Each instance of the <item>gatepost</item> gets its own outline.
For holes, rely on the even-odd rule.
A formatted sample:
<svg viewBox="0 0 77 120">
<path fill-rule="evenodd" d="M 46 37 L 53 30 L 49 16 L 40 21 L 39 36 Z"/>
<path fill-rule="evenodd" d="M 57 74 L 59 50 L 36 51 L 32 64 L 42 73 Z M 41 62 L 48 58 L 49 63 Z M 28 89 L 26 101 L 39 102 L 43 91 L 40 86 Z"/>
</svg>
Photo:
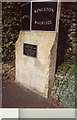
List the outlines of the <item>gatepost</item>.
<svg viewBox="0 0 77 120">
<path fill-rule="evenodd" d="M 56 65 L 57 46 L 58 31 L 59 21 L 59 14 L 60 12 L 59 1 L 54 0 L 48 1 L 43 0 L 39 1 L 34 1 L 36 0 L 30 2 L 26 2 L 23 6 L 22 11 L 22 24 L 21 29 L 18 40 L 17 39 L 16 46 L 16 80 L 18 81 L 24 86 L 36 92 L 45 97 L 48 97 L 51 91 L 51 90 L 53 83 L 55 73 Z"/>
</svg>

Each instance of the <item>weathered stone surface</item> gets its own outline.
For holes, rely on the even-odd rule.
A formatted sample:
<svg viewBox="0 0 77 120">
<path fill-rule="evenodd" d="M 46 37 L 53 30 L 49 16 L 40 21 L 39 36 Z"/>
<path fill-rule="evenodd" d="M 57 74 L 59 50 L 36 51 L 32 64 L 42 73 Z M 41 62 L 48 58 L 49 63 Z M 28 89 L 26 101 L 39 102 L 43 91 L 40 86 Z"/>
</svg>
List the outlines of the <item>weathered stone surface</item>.
<svg viewBox="0 0 77 120">
<path fill-rule="evenodd" d="M 57 42 L 56 38 L 57 38 L 56 32 L 40 32 L 42 31 L 38 32 L 32 31 L 33 32 L 27 31 L 21 31 L 19 37 L 19 38 L 16 43 L 16 80 L 23 84 L 24 86 L 33 90 L 37 92 L 46 97 L 48 97 L 48 93 L 53 83 L 54 76 L 55 72 L 56 56 Z M 27 56 L 23 54 L 23 47 L 24 43 L 35 45 L 37 45 L 37 57 L 33 57 Z"/>
</svg>

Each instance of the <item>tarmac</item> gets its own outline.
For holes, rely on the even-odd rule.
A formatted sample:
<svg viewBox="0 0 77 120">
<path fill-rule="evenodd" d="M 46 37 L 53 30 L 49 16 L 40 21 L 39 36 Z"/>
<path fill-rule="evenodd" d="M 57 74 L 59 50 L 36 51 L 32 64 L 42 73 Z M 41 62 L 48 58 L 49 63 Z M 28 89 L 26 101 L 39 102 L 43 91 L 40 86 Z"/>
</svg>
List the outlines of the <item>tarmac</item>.
<svg viewBox="0 0 77 120">
<path fill-rule="evenodd" d="M 54 108 L 54 107 L 50 99 L 45 98 L 34 92 L 28 89 L 23 87 L 21 84 L 14 82 L 7 82 L 3 80 L 2 87 L 3 85 L 2 90 L 2 107 L 5 108 Z"/>
</svg>

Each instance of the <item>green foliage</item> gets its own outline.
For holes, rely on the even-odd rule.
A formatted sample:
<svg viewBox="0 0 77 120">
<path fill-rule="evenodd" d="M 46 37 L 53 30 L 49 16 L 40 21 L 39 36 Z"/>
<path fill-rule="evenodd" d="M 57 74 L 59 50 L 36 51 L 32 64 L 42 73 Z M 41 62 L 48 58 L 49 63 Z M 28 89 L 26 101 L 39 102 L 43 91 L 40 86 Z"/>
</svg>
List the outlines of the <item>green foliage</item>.
<svg viewBox="0 0 77 120">
<path fill-rule="evenodd" d="M 67 61 L 67 63 L 63 63 L 58 69 L 56 75 L 54 85 L 52 89 L 52 93 L 51 91 L 52 97 L 53 97 L 57 100 L 58 100 L 63 104 L 65 108 L 71 108 L 75 107 L 75 99 L 77 90 L 77 86 L 76 82 L 77 78 L 76 78 L 75 74 L 77 74 L 77 67 L 74 63 L 70 62 L 72 63 L 70 65 Z"/>
<path fill-rule="evenodd" d="M 58 88 L 59 84 L 59 80 L 57 78 L 55 81 L 55 84 Z"/>
<path fill-rule="evenodd" d="M 65 63 L 63 64 L 60 66 L 59 67 L 58 71 L 57 69 L 57 74 L 65 75 L 67 72 L 70 66 L 71 65 Z"/>
<path fill-rule="evenodd" d="M 10 2 L 6 2 L 4 3 L 3 1 L 2 6 L 2 54 L 3 60 L 7 60 L 13 58 L 14 58 L 15 44 L 16 41 L 18 37 L 20 28 L 20 13 L 21 15 L 20 6 L 21 4 L 20 3 Z"/>
</svg>

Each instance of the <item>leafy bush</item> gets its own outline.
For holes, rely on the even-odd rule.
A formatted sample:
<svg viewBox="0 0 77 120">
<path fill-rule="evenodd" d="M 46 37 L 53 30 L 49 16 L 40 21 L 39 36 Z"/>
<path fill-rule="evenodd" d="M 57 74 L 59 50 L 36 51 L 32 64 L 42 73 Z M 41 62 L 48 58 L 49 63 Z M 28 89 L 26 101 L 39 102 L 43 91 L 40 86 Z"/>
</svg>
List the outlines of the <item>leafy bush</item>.
<svg viewBox="0 0 77 120">
<path fill-rule="evenodd" d="M 5 2 L 5 4 L 3 1 L 2 6 L 2 51 L 3 49 L 2 54 L 4 56 L 2 56 L 4 60 L 8 60 L 9 59 L 14 58 L 15 44 L 16 41 L 18 37 L 20 28 L 20 11 L 21 13 L 20 8 L 20 3 L 9 2 Z"/>
<path fill-rule="evenodd" d="M 27 18 L 29 13 L 28 12 L 29 7 L 27 6 L 29 6 L 28 2 L 3 2 L 2 5 L 2 55 L 3 55 L 2 57 L 4 61 L 7 60 L 14 58 L 15 58 L 15 43 L 18 38 L 19 34 L 20 28 L 22 28 L 22 24 L 24 21 L 25 26 L 24 24 L 25 31 L 27 28 L 28 24 L 26 23 L 28 18 Z"/>
<path fill-rule="evenodd" d="M 55 99 L 60 101 L 64 106 L 66 108 L 71 108 L 75 107 L 75 101 L 77 88 L 75 86 L 76 81 L 75 81 L 77 78 L 74 77 L 76 77 L 75 74 L 77 74 L 77 65 L 76 67 L 74 63 L 70 64 L 69 63 L 65 63 L 63 64 L 58 68 L 55 78 L 54 87 L 53 85 L 52 92 L 51 93 L 53 98 L 55 98 Z"/>
<path fill-rule="evenodd" d="M 67 29 L 67 33 L 68 37 L 67 39 L 64 37 L 66 41 L 66 47 L 64 61 L 63 61 L 64 63 L 60 65 L 55 76 L 55 80 L 54 85 L 51 92 L 52 96 L 53 97 L 57 100 L 58 100 L 63 104 L 65 108 L 71 108 L 76 107 L 77 101 L 76 99 L 77 95 L 76 96 L 77 90 L 77 59 L 75 61 L 75 57 L 77 58 L 77 53 L 76 49 L 77 43 L 77 33 L 76 35 L 77 31 L 76 26 L 77 22 L 76 20 L 77 14 L 76 16 L 77 7 L 77 3 L 73 2 L 74 3 L 68 3 L 64 2 L 66 3 L 62 4 L 61 11 L 61 16 L 60 21 L 62 21 Z M 76 66 L 75 64 L 76 62 Z M 63 38 L 62 39 L 63 41 Z M 61 56 L 60 57 L 61 59 Z M 65 61 L 67 62 L 64 62 Z"/>
</svg>

